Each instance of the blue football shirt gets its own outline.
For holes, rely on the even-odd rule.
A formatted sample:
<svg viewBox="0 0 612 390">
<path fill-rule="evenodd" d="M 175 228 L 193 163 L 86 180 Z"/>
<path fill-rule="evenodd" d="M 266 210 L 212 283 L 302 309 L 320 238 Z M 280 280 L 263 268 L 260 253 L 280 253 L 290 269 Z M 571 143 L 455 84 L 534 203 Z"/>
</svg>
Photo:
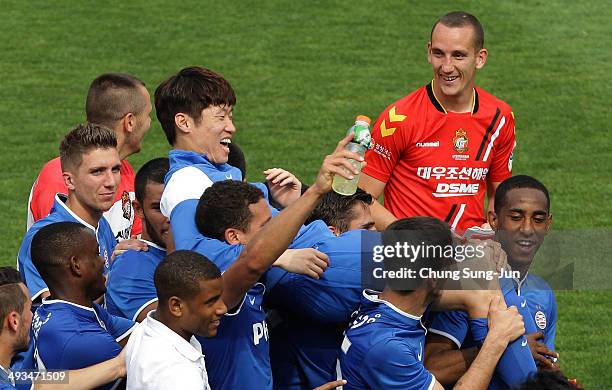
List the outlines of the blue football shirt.
<svg viewBox="0 0 612 390">
<path fill-rule="evenodd" d="M 75 222 L 80 223 L 89 228 L 94 232 L 98 243 L 100 256 L 105 260 L 105 274 L 108 272 L 109 264 L 116 242 L 114 235 L 110 226 L 104 217 L 101 218 L 97 227 L 92 226 L 83 220 L 65 205 L 65 198 L 56 195 L 53 206 L 49 215 L 33 224 L 26 234 L 23 240 L 19 251 L 17 267 L 21 274 L 30 293 L 30 298 L 34 300 L 39 297 L 42 293 L 49 290 L 32 261 L 31 256 L 31 243 L 34 236 L 42 227 L 59 222 Z"/>
</svg>

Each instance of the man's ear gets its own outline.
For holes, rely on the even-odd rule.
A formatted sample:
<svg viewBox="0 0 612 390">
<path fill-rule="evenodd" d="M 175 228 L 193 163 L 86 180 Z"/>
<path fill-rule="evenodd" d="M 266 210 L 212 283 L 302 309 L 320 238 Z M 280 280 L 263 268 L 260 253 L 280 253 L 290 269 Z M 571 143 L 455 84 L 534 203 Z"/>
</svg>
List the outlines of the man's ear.
<svg viewBox="0 0 612 390">
<path fill-rule="evenodd" d="M 168 303 L 168 307 L 170 314 L 177 318 L 182 316 L 183 307 L 184 303 L 183 302 L 179 297 L 173 296 L 169 298 Z"/>
<path fill-rule="evenodd" d="M 335 236 L 339 236 L 339 229 L 334 226 L 328 226 L 328 228 Z"/>
<path fill-rule="evenodd" d="M 72 173 L 67 171 L 64 171 L 62 172 L 64 183 L 69 190 L 75 190 L 74 179 L 74 177 Z"/>
<path fill-rule="evenodd" d="M 20 314 L 15 311 L 11 311 L 7 316 L 6 319 L 6 323 L 9 329 L 14 332 L 17 332 L 20 327 L 21 318 Z"/>
<path fill-rule="evenodd" d="M 83 265 L 80 259 L 76 256 L 71 256 L 69 263 L 70 269 L 72 273 L 78 276 L 82 276 L 83 272 Z"/>
<path fill-rule="evenodd" d="M 492 229 L 492 230 L 497 231 L 498 229 L 498 220 L 497 216 L 495 212 L 491 210 L 490 209 L 487 213 L 487 220 Z"/>
<path fill-rule="evenodd" d="M 136 118 L 134 114 L 130 112 L 129 111 L 122 119 L 122 126 L 124 130 L 126 133 L 131 134 L 134 130 L 136 126 Z"/>
<path fill-rule="evenodd" d="M 430 40 L 427 44 L 427 57 L 428 63 L 432 64 L 431 57 L 431 51 L 432 45 Z"/>
<path fill-rule="evenodd" d="M 487 49 L 483 48 L 476 53 L 476 69 L 480 69 L 484 67 L 485 66 L 488 54 Z"/>
<path fill-rule="evenodd" d="M 224 234 L 224 238 L 226 242 L 232 245 L 236 244 L 240 244 L 240 236 L 242 232 L 240 230 L 233 228 L 229 228 L 225 230 Z"/>
<path fill-rule="evenodd" d="M 140 203 L 137 199 L 135 199 L 132 201 L 132 205 L 134 210 L 135 215 L 142 220 L 144 220 L 144 213 Z"/>
<path fill-rule="evenodd" d="M 546 234 L 549 231 L 553 221 L 552 214 L 549 214 L 546 224 Z"/>
<path fill-rule="evenodd" d="M 190 133 L 195 125 L 194 121 L 193 120 L 189 115 L 182 113 L 178 112 L 180 113 L 175 114 L 174 120 L 175 122 L 175 127 L 180 131 L 184 133 Z"/>
</svg>

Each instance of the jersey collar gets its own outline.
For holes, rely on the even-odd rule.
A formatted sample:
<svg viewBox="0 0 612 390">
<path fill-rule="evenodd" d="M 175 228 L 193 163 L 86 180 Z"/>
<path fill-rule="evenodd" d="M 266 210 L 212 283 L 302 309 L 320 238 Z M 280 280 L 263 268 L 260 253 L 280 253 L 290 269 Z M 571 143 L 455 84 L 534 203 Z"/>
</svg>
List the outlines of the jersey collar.
<svg viewBox="0 0 612 390">
<path fill-rule="evenodd" d="M 153 317 L 154 309 L 147 314 L 145 326 L 157 334 L 154 336 L 159 336 L 171 342 L 178 352 L 187 359 L 195 362 L 204 357 L 203 353 L 195 347 L 200 343 L 192 335 L 191 338 L 190 343 L 164 324 Z M 145 332 L 147 331 L 145 327 Z"/>
<path fill-rule="evenodd" d="M 147 240 L 141 239 L 141 241 L 145 242 L 147 245 L 157 249 L 160 251 L 166 252 L 166 249 L 161 247 L 158 245 L 152 242 Z"/>
<path fill-rule="evenodd" d="M 61 197 L 60 199 L 60 194 L 56 194 L 55 197 L 55 204 L 62 210 L 66 213 L 68 214 L 78 222 L 89 228 L 95 232 L 93 233 L 97 233 L 97 227 L 95 227 L 86 222 L 70 209 L 68 207 L 65 203 L 65 201 Z"/>
<path fill-rule="evenodd" d="M 411 314 L 405 312 L 395 306 L 389 302 L 379 298 L 379 292 L 372 290 L 365 289 L 367 290 L 363 290 L 363 297 L 367 300 L 371 302 L 382 304 L 388 307 L 396 313 L 411 320 L 420 322 L 422 317 L 423 316 L 415 316 Z"/>
<path fill-rule="evenodd" d="M 434 79 L 426 87 L 427 93 L 430 101 L 439 112 L 446 114 L 448 113 L 442 104 L 438 99 L 435 94 L 434 89 Z M 478 112 L 479 106 L 479 97 L 478 93 L 474 87 L 473 94 L 471 116 Z"/>
</svg>

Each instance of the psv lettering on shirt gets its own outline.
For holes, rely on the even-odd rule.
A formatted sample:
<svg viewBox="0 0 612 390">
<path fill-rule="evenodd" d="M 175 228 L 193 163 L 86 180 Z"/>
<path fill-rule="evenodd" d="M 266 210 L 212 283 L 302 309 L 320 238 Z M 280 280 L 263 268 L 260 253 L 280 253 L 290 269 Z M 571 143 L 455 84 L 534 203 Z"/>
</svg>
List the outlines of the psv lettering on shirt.
<svg viewBox="0 0 612 390">
<path fill-rule="evenodd" d="M 97 228 L 87 223 L 66 206 L 64 196 L 57 194 L 50 214 L 46 217 L 34 223 L 27 232 L 23 240 L 19 251 L 18 258 L 17 267 L 21 274 L 30 293 L 30 296 L 33 301 L 37 298 L 44 292 L 49 291 L 47 286 L 34 265 L 31 258 L 31 243 L 35 234 L 42 228 L 53 223 L 62 222 L 77 222 L 91 229 L 94 233 L 99 246 L 99 251 L 100 255 L 105 261 L 104 269 L 106 274 L 109 268 L 109 264 L 116 242 L 113 233 L 109 224 L 103 216 L 99 221 Z"/>
<path fill-rule="evenodd" d="M 116 356 L 122 351 L 118 342 L 129 336 L 136 324 L 132 321 L 111 315 L 100 306 L 94 303 L 91 307 L 82 306 L 68 301 L 43 299 L 42 303 L 35 313 L 32 324 L 30 345 L 23 364 L 23 369 L 78 369 L 90 366 L 107 360 Z M 114 382 L 100 388 L 109 389 L 113 387 Z"/>
<path fill-rule="evenodd" d="M 376 292 L 364 289 L 361 307 L 357 317 L 345 334 L 340 362 L 341 377 L 349 382 L 342 388 L 346 390 L 373 389 L 432 390 L 435 384 L 435 378 L 423 365 L 426 328 L 421 324 L 421 316 L 414 316 L 402 311 L 390 303 L 380 299 Z"/>
<path fill-rule="evenodd" d="M 114 204 L 104 215 L 112 229 L 115 240 L 120 241 L 141 234 L 142 228 L 140 219 L 135 216 L 132 206 L 132 202 L 135 198 L 134 186 L 135 172 L 127 160 L 122 160 L 120 170 L 121 180 L 116 192 Z M 32 225 L 49 214 L 53 205 L 55 195 L 59 193 L 67 196 L 68 190 L 64 182 L 60 159 L 59 156 L 46 163 L 39 174 L 31 189 L 28 202 L 28 210 L 27 229 L 29 230 Z"/>
<path fill-rule="evenodd" d="M 390 105 L 380 116 L 373 127 L 372 137 L 376 143 L 375 148 L 366 152 L 365 158 L 367 162 L 364 173 L 387 184 L 384 191 L 384 206 L 397 218 L 427 215 L 444 220 L 460 234 L 472 226 L 480 226 L 485 222 L 484 204 L 487 182 L 501 182 L 512 175 L 512 156 L 515 145 L 514 117 L 510 106 L 480 88 L 474 88 L 473 108 L 471 112 L 463 113 L 447 112 L 434 95 L 432 82 Z"/>
<path fill-rule="evenodd" d="M 133 320 L 135 321 L 143 309 L 152 303 L 158 301 L 157 294 L 154 283 L 154 273 L 156 268 L 166 255 L 166 250 L 149 241 L 143 240 L 148 245 L 148 251 L 129 250 L 116 257 L 111 266 L 107 278 L 107 290 L 105 296 L 105 306 L 110 314 Z"/>
</svg>

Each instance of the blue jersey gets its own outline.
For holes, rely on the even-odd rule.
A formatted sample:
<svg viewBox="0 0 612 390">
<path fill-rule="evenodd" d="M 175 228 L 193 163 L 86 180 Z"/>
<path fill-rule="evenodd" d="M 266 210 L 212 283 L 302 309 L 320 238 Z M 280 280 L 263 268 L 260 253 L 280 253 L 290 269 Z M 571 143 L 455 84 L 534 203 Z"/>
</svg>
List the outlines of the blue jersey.
<svg viewBox="0 0 612 390">
<path fill-rule="evenodd" d="M 173 211 L 178 207 L 185 207 L 180 204 L 186 200 L 192 199 L 199 200 L 204 191 L 215 182 L 227 180 L 242 180 L 242 178 L 240 170 L 228 164 L 215 164 L 209 161 L 207 156 L 190 151 L 178 150 L 171 150 L 168 155 L 169 159 L 169 170 L 165 177 L 165 186 L 161 201 L 160 207 L 163 214 L 170 219 L 171 226 L 174 230 L 175 225 L 184 222 L 173 217 Z M 192 219 L 195 215 L 195 208 L 192 209 Z"/>
<path fill-rule="evenodd" d="M 521 298 L 518 304 L 509 298 L 509 293 L 505 290 L 506 304 L 517 306 L 524 318 L 526 333 L 540 331 L 544 333 L 544 341 L 548 348 L 554 351 L 554 345 L 556 325 L 556 304 L 553 292 L 545 281 L 536 276 L 528 274 L 522 281 L 514 281 L 515 292 Z M 465 348 L 475 345 L 469 326 L 469 320 L 466 312 L 456 311 L 437 313 L 429 328 L 430 332 L 444 336 L 454 342 L 458 348 Z"/>
<path fill-rule="evenodd" d="M 105 296 L 106 308 L 110 314 L 128 319 L 135 320 L 144 308 L 158 300 L 154 282 L 154 271 L 166 255 L 166 250 L 149 241 L 145 241 L 148 246 L 148 251 L 142 251 L 128 250 L 117 257 L 112 264 L 107 279 L 107 290 Z"/>
<path fill-rule="evenodd" d="M 15 388 L 13 381 L 9 377 L 9 372 L 5 371 L 5 369 L 4 368 L 0 366 L 0 390 L 16 390 L 16 386 Z"/>
<path fill-rule="evenodd" d="M 347 331 L 342 346 L 340 365 L 342 378 L 346 379 L 348 383 L 342 387 L 346 390 L 367 389 L 420 389 L 427 390 L 432 389 L 435 383 L 435 377 L 426 370 L 423 364 L 425 339 L 426 331 L 421 322 L 421 317 L 411 315 L 402 311 L 388 302 L 379 299 L 375 292 L 366 289 L 363 294 L 361 309 L 356 319 Z"/>
<path fill-rule="evenodd" d="M 30 369 L 78 369 L 90 366 L 107 360 L 116 356 L 122 351 L 118 342 L 129 335 L 135 326 L 134 322 L 126 319 L 110 315 L 103 308 L 96 304 L 91 307 L 87 307 L 61 300 L 52 300 L 44 299 L 41 306 L 37 309 L 32 322 L 30 347 L 26 355 L 23 368 Z M 104 388 L 111 388 L 110 384 Z"/>
<path fill-rule="evenodd" d="M 89 228 L 94 232 L 99 246 L 100 255 L 105 261 L 105 273 L 107 273 L 109 268 L 109 262 L 113 252 L 116 242 L 113 232 L 109 224 L 103 216 L 95 228 L 83 220 L 67 207 L 63 199 L 56 195 L 53 206 L 49 215 L 33 224 L 26 234 L 23 240 L 19 251 L 17 268 L 18 268 L 29 290 L 31 299 L 34 300 L 39 297 L 42 293 L 49 290 L 32 261 L 31 256 L 31 243 L 34 236 L 42 227 L 59 222 L 75 222 L 80 223 Z"/>
</svg>

